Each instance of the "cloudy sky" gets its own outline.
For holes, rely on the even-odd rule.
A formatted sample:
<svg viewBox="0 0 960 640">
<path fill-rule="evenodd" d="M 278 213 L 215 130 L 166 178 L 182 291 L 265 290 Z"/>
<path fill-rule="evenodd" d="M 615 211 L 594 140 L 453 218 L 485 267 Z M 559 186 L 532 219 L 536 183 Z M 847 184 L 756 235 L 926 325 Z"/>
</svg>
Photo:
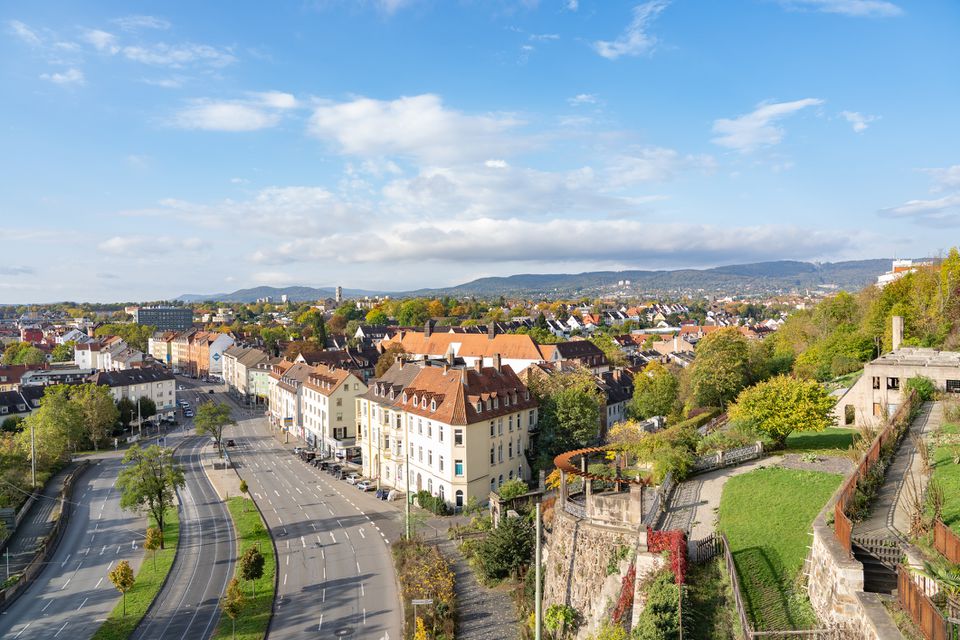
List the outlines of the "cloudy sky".
<svg viewBox="0 0 960 640">
<path fill-rule="evenodd" d="M 825 260 L 934 254 L 960 241 L 960 4 L 952 0 L 650 0 L 296 0 L 276 3 L 140 2 L 134 15 L 128 2 L 5 2 L 0 10 L 0 170 L 4 176 L 0 193 L 0 302 L 152 299 L 254 286 L 297 284 L 393 290 L 448 285 L 491 274 L 701 266 L 784 258 Z"/>
</svg>

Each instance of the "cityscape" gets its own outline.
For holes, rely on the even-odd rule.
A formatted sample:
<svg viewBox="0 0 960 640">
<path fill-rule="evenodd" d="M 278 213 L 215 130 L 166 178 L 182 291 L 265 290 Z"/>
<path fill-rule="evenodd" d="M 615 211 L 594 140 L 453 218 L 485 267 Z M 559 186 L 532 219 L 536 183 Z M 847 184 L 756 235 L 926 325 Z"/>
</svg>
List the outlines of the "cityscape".
<svg viewBox="0 0 960 640">
<path fill-rule="evenodd" d="M 959 85 L 951 82 L 960 45 L 960 4 L 879 0 L 610 0 L 319 0 L 275 3 L 9 3 L 0 9 L 0 71 L 8 87 L 0 159 L 7 179 L 0 200 L 6 248 L 0 287 L 0 638 L 97 640 L 351 638 L 381 640 L 947 640 L 960 637 L 960 248 L 950 232 L 960 224 Z"/>
</svg>

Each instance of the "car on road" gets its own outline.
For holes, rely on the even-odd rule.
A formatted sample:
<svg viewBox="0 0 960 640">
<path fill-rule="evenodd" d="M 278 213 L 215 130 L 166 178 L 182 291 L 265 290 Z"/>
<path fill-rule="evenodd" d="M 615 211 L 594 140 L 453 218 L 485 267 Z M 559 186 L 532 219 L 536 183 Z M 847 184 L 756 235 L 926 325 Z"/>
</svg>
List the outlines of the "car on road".
<svg viewBox="0 0 960 640">
<path fill-rule="evenodd" d="M 356 488 L 364 492 L 372 490 L 375 488 L 374 484 L 369 480 L 363 480 L 356 483 Z"/>
<path fill-rule="evenodd" d="M 303 448 L 298 446 L 296 447 L 295 447 L 293 452 L 294 452 L 295 455 L 300 455 L 303 450 Z"/>
<path fill-rule="evenodd" d="M 234 439 L 227 439 L 226 442 L 226 446 L 229 447 L 234 447 L 236 444 Z"/>
<path fill-rule="evenodd" d="M 346 476 L 346 480 L 348 484 L 355 484 L 361 480 L 361 476 L 356 473 L 351 473 Z"/>
<path fill-rule="evenodd" d="M 191 410 L 188 409 L 184 411 L 184 417 L 189 418 L 193 418 L 195 413 Z"/>
<path fill-rule="evenodd" d="M 215 393 L 214 389 L 209 389 L 208 392 L 209 394 L 213 394 Z"/>
</svg>

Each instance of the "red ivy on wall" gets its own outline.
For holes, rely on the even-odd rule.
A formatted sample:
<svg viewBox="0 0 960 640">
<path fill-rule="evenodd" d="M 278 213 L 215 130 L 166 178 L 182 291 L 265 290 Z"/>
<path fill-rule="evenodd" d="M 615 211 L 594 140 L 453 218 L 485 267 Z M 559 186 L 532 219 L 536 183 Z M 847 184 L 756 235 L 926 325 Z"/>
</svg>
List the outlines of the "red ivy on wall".
<svg viewBox="0 0 960 640">
<path fill-rule="evenodd" d="M 658 553 L 669 550 L 671 570 L 675 576 L 677 584 L 684 584 L 688 565 L 686 533 L 681 530 L 655 531 L 648 525 L 647 530 L 647 543 L 648 551 L 652 553 Z"/>
<path fill-rule="evenodd" d="M 627 613 L 631 611 L 634 599 L 635 581 L 636 575 L 635 564 L 631 564 L 627 572 L 622 581 L 622 586 L 620 595 L 611 617 L 614 624 L 618 624 L 623 620 Z"/>
</svg>

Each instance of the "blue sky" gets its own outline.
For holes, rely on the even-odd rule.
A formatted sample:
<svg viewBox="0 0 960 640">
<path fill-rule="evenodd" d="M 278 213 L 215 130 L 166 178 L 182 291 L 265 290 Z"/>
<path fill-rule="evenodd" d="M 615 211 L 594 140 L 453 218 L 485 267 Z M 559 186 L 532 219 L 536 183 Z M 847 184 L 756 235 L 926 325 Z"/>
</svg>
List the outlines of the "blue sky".
<svg viewBox="0 0 960 640">
<path fill-rule="evenodd" d="M 297 284 L 395 290 L 448 285 L 487 275 L 623 268 L 695 267 L 773 259 L 831 260 L 935 254 L 957 242 L 960 225 L 960 3 L 944 0 L 655 0 L 640 3 L 605 0 L 318 0 L 311 2 L 156 2 L 126 3 L 6 2 L 0 10 L 0 78 L 6 88 L 0 107 L 0 221 L 6 241 L 0 269 L 0 302 L 152 299 L 254 286 Z"/>
</svg>

